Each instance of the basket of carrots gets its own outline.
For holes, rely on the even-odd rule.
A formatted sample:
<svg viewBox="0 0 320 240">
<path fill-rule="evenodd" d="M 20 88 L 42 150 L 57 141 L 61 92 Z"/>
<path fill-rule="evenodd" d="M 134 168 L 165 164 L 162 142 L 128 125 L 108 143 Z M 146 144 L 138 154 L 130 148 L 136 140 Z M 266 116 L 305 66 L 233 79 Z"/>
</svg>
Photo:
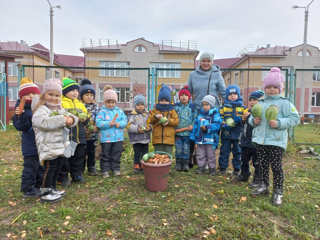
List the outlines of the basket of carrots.
<svg viewBox="0 0 320 240">
<path fill-rule="evenodd" d="M 144 155 L 142 160 L 141 161 L 141 165 L 143 166 L 145 178 L 145 186 L 147 190 L 156 192 L 157 191 L 163 191 L 167 189 L 168 179 L 170 168 L 171 163 L 172 165 L 172 156 L 165 152 L 157 151 L 155 152 L 151 152 L 146 155 Z"/>
</svg>

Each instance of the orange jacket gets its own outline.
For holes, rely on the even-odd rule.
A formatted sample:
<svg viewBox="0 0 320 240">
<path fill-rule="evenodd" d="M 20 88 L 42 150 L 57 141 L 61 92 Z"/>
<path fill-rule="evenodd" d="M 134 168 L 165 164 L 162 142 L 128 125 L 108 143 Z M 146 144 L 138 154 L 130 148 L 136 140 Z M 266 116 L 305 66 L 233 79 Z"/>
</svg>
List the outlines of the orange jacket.
<svg viewBox="0 0 320 240">
<path fill-rule="evenodd" d="M 175 110 L 174 109 L 169 111 L 162 112 L 153 108 L 149 116 L 149 120 L 150 124 L 153 124 L 153 131 L 152 144 L 163 144 L 174 145 L 175 143 L 175 128 L 179 123 L 179 119 L 177 114 Z M 165 126 L 159 123 L 159 119 L 158 119 L 154 116 L 158 114 L 161 114 L 169 119 L 169 123 Z"/>
</svg>

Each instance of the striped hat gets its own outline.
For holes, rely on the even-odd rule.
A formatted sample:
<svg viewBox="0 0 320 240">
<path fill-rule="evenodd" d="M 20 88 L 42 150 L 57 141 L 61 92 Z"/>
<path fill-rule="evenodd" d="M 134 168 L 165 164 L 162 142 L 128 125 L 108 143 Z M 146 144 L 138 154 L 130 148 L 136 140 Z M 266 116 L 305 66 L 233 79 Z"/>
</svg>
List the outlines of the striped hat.
<svg viewBox="0 0 320 240">
<path fill-rule="evenodd" d="M 40 94 L 40 90 L 37 85 L 33 83 L 33 82 L 30 78 L 26 77 L 24 78 L 22 78 L 20 82 L 19 93 L 20 100 L 24 95 L 30 94 L 28 93 Z"/>
<path fill-rule="evenodd" d="M 76 81 L 72 80 L 73 79 L 65 78 L 64 76 L 63 81 L 62 91 L 63 95 L 65 95 L 69 92 L 75 89 L 78 89 L 79 91 L 79 86 Z"/>
</svg>

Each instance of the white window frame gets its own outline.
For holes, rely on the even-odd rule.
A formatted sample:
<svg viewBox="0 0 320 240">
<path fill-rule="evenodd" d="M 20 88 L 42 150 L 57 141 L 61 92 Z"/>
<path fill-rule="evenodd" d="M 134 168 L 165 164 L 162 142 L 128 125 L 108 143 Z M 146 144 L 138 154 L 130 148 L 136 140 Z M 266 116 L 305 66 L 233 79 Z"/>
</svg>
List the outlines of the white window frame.
<svg viewBox="0 0 320 240">
<path fill-rule="evenodd" d="M 13 101 L 17 101 L 15 100 L 19 99 L 19 90 L 18 86 L 9 86 L 8 89 L 9 100 Z"/>
<path fill-rule="evenodd" d="M 181 71 L 167 70 L 157 70 L 158 78 L 180 78 L 181 76 Z M 179 63 L 155 63 L 151 62 L 149 65 L 150 69 L 151 72 L 153 67 L 154 68 L 160 69 L 162 68 L 171 69 L 169 68 L 175 69 L 179 69 L 181 68 L 181 64 Z"/>
<path fill-rule="evenodd" d="M 55 70 L 54 73 L 55 78 L 61 79 L 60 78 L 60 72 Z"/>
<path fill-rule="evenodd" d="M 99 76 L 106 77 L 130 77 L 130 70 L 124 70 L 123 68 L 130 68 L 130 66 L 129 62 L 112 62 L 100 61 L 100 67 L 103 68 L 115 68 L 115 70 L 110 70 L 100 69 L 99 72 Z M 118 69 L 118 68 L 122 68 L 122 69 Z"/>
<path fill-rule="evenodd" d="M 303 53 L 303 50 L 300 50 L 297 55 L 298 57 L 302 57 Z M 307 49 L 306 51 L 306 57 L 312 56 L 311 55 L 310 53 Z"/>
<path fill-rule="evenodd" d="M 320 92 L 314 92 L 312 93 L 311 106 L 314 107 L 320 107 Z M 317 102 L 319 102 L 319 105 L 317 105 Z"/>
<path fill-rule="evenodd" d="M 103 102 L 103 87 L 99 87 L 99 102 Z"/>
<path fill-rule="evenodd" d="M 142 53 L 147 52 L 147 50 L 144 46 L 140 45 L 139 45 L 134 48 L 134 52 L 138 52 Z"/>
<path fill-rule="evenodd" d="M 13 62 L 9 62 L 8 65 L 8 71 L 7 75 L 10 76 L 18 76 L 18 63 Z M 5 63 L 4 61 L 0 61 L 0 72 L 5 72 Z"/>
<path fill-rule="evenodd" d="M 244 82 L 244 71 L 240 71 L 240 84 L 243 84 Z"/>
<path fill-rule="evenodd" d="M 235 85 L 238 85 L 239 73 L 240 72 L 236 72 L 235 75 Z"/>
<path fill-rule="evenodd" d="M 118 103 L 129 103 L 130 101 L 130 88 L 114 88 L 114 91 L 117 93 L 118 97 Z"/>
<path fill-rule="evenodd" d="M 313 81 L 315 82 L 319 82 L 320 80 L 320 67 L 317 66 L 313 68 L 317 71 L 315 71 L 313 73 Z"/>
</svg>

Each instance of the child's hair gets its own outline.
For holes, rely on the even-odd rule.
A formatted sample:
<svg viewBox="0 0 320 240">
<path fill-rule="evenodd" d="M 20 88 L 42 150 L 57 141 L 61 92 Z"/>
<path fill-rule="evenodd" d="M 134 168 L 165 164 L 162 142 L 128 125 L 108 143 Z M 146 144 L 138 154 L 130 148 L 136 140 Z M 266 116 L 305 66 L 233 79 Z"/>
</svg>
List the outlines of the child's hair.
<svg viewBox="0 0 320 240">
<path fill-rule="evenodd" d="M 44 105 L 46 101 L 45 100 L 44 95 L 41 95 L 41 96 L 38 103 L 37 104 L 34 108 L 32 112 L 34 114 L 38 108 L 42 105 Z M 33 101 L 35 101 L 37 98 L 38 97 L 34 97 Z"/>
</svg>

